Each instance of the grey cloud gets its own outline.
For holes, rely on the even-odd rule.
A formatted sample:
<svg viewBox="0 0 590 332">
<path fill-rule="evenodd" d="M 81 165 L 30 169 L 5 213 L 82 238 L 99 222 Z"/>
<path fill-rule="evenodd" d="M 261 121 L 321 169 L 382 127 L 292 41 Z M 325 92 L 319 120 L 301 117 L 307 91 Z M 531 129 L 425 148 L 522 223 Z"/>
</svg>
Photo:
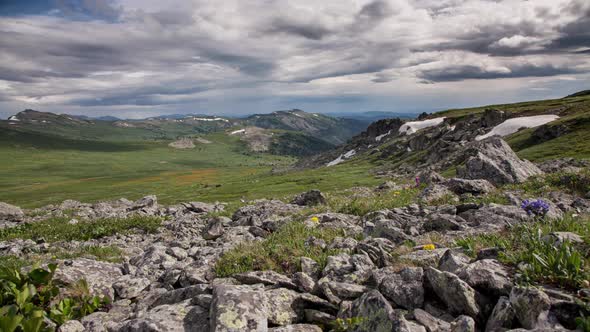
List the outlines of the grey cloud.
<svg viewBox="0 0 590 332">
<path fill-rule="evenodd" d="M 577 48 L 582 47 L 590 47 L 590 5 L 585 8 L 583 6 L 580 2 L 575 2 L 570 9 L 574 13 L 579 15 L 577 19 L 559 28 L 560 37 L 554 40 L 547 48 L 555 50 L 573 51 Z"/>
<path fill-rule="evenodd" d="M 478 66 L 470 65 L 454 65 L 436 69 L 429 69 L 421 70 L 416 74 L 420 78 L 432 82 L 446 82 L 461 81 L 469 79 L 490 79 L 505 78 L 528 77 L 537 77 L 554 76 L 558 75 L 578 73 L 579 71 L 573 68 L 562 67 L 558 67 L 551 65 L 536 66 L 531 64 L 525 64 L 523 65 L 516 65 L 509 67 L 509 71 L 487 70 Z"/>
<path fill-rule="evenodd" d="M 298 22 L 291 20 L 288 18 L 276 18 L 270 23 L 270 27 L 264 29 L 263 32 L 270 33 L 281 33 L 298 36 L 314 40 L 319 40 L 332 33 L 332 31 L 318 22 Z"/>
</svg>

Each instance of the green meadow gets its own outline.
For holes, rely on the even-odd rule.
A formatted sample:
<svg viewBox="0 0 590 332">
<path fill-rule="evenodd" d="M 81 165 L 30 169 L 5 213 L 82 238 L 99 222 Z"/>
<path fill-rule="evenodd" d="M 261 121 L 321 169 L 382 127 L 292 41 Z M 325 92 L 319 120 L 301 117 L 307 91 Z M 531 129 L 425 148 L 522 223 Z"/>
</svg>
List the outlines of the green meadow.
<svg viewBox="0 0 590 332">
<path fill-rule="evenodd" d="M 196 148 L 182 150 L 169 147 L 169 141 L 122 141 L 118 142 L 77 140 L 22 132 L 15 137 L 4 134 L 0 140 L 0 200 L 28 208 L 32 208 L 71 199 L 87 202 L 125 197 L 135 199 L 151 194 L 157 195 L 160 201 L 169 204 L 188 200 L 229 202 L 245 199 L 268 197 L 282 197 L 314 187 L 328 192 L 360 185 L 371 185 L 380 182 L 369 174 L 370 165 L 361 163 L 324 169 L 295 172 L 277 172 L 294 162 L 294 158 L 261 153 L 250 153 L 239 139 L 220 132 L 203 135 L 211 144 L 198 144 Z"/>
</svg>

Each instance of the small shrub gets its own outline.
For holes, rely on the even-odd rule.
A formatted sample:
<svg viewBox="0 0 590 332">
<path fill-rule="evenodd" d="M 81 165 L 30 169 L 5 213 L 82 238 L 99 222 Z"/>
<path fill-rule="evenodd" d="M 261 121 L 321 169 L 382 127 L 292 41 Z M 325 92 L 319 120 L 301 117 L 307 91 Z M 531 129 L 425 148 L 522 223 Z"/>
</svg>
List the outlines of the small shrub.
<svg viewBox="0 0 590 332">
<path fill-rule="evenodd" d="M 49 264 L 48 269 L 36 268 L 27 273 L 23 273 L 20 269 L 4 268 L 0 269 L 0 330 L 4 332 L 21 331 L 30 332 L 45 331 L 49 330 L 46 319 L 50 320 L 59 326 L 68 320 L 80 318 L 104 307 L 109 304 L 109 299 L 90 295 L 87 283 L 82 279 L 74 288 L 69 297 L 65 297 L 52 280 L 57 267 L 55 264 Z"/>
</svg>

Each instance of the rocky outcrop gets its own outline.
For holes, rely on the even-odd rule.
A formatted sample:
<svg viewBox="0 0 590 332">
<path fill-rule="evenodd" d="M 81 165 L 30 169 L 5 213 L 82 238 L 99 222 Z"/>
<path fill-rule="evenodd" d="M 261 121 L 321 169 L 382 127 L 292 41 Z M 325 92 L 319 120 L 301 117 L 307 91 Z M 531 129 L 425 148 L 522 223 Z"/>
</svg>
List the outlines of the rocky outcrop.
<svg viewBox="0 0 590 332">
<path fill-rule="evenodd" d="M 457 173 L 459 177 L 467 179 L 482 179 L 487 180 L 493 184 L 498 185 L 510 183 L 519 183 L 524 181 L 531 176 L 542 174 L 542 171 L 536 166 L 530 162 L 519 158 L 505 141 L 497 137 L 492 137 L 473 144 L 466 152 L 465 166 L 457 168 Z"/>
<path fill-rule="evenodd" d="M 2 202 L 0 202 L 0 223 L 5 222 L 18 222 L 22 221 L 24 217 L 24 213 L 19 207 Z"/>
</svg>

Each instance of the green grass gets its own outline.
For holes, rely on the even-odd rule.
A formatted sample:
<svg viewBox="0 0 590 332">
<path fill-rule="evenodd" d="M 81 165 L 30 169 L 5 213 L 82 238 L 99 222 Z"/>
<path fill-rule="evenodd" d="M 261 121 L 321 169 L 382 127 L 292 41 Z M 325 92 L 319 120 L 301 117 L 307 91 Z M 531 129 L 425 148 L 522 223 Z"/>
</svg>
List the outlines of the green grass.
<svg viewBox="0 0 590 332">
<path fill-rule="evenodd" d="M 308 228 L 301 222 L 290 222 L 261 242 L 257 242 L 242 244 L 223 254 L 216 264 L 215 269 L 217 277 L 227 277 L 239 273 L 258 270 L 272 270 L 283 273 L 293 273 L 300 270 L 300 257 L 304 256 L 317 261 L 322 269 L 325 265 L 328 256 L 337 254 L 339 250 L 330 250 L 307 246 L 305 243 L 308 238 L 312 236 L 330 243 L 337 237 L 345 235 L 343 230 L 314 228 Z"/>
<path fill-rule="evenodd" d="M 119 142 L 114 146 L 109 142 L 75 141 L 76 148 L 67 148 L 60 142 L 53 147 L 53 138 L 38 135 L 23 141 L 0 139 L 0 200 L 27 208 L 32 208 L 72 199 L 88 202 L 121 198 L 137 199 L 149 194 L 156 194 L 162 203 L 171 204 L 183 201 L 222 201 L 227 202 L 268 197 L 284 197 L 314 188 L 326 191 L 337 191 L 354 186 L 375 185 L 380 181 L 370 174 L 372 166 L 368 163 L 349 163 L 345 166 L 290 172 L 270 172 L 274 169 L 285 168 L 293 162 L 294 158 L 260 153 L 249 153 L 239 139 L 222 133 L 214 133 L 202 136 L 214 143 L 200 144 L 195 149 L 179 150 L 168 147 L 165 141 Z"/>
<path fill-rule="evenodd" d="M 80 221 L 76 224 L 69 224 L 66 218 L 55 218 L 10 228 L 5 228 L 0 231 L 0 241 L 4 241 L 14 239 L 43 239 L 47 242 L 68 241 L 84 241 L 99 238 L 116 234 L 125 234 L 135 231 L 140 231 L 152 233 L 156 231 L 160 225 L 162 220 L 155 217 L 133 216 L 128 218 L 115 218 L 91 220 L 84 220 Z"/>
</svg>

